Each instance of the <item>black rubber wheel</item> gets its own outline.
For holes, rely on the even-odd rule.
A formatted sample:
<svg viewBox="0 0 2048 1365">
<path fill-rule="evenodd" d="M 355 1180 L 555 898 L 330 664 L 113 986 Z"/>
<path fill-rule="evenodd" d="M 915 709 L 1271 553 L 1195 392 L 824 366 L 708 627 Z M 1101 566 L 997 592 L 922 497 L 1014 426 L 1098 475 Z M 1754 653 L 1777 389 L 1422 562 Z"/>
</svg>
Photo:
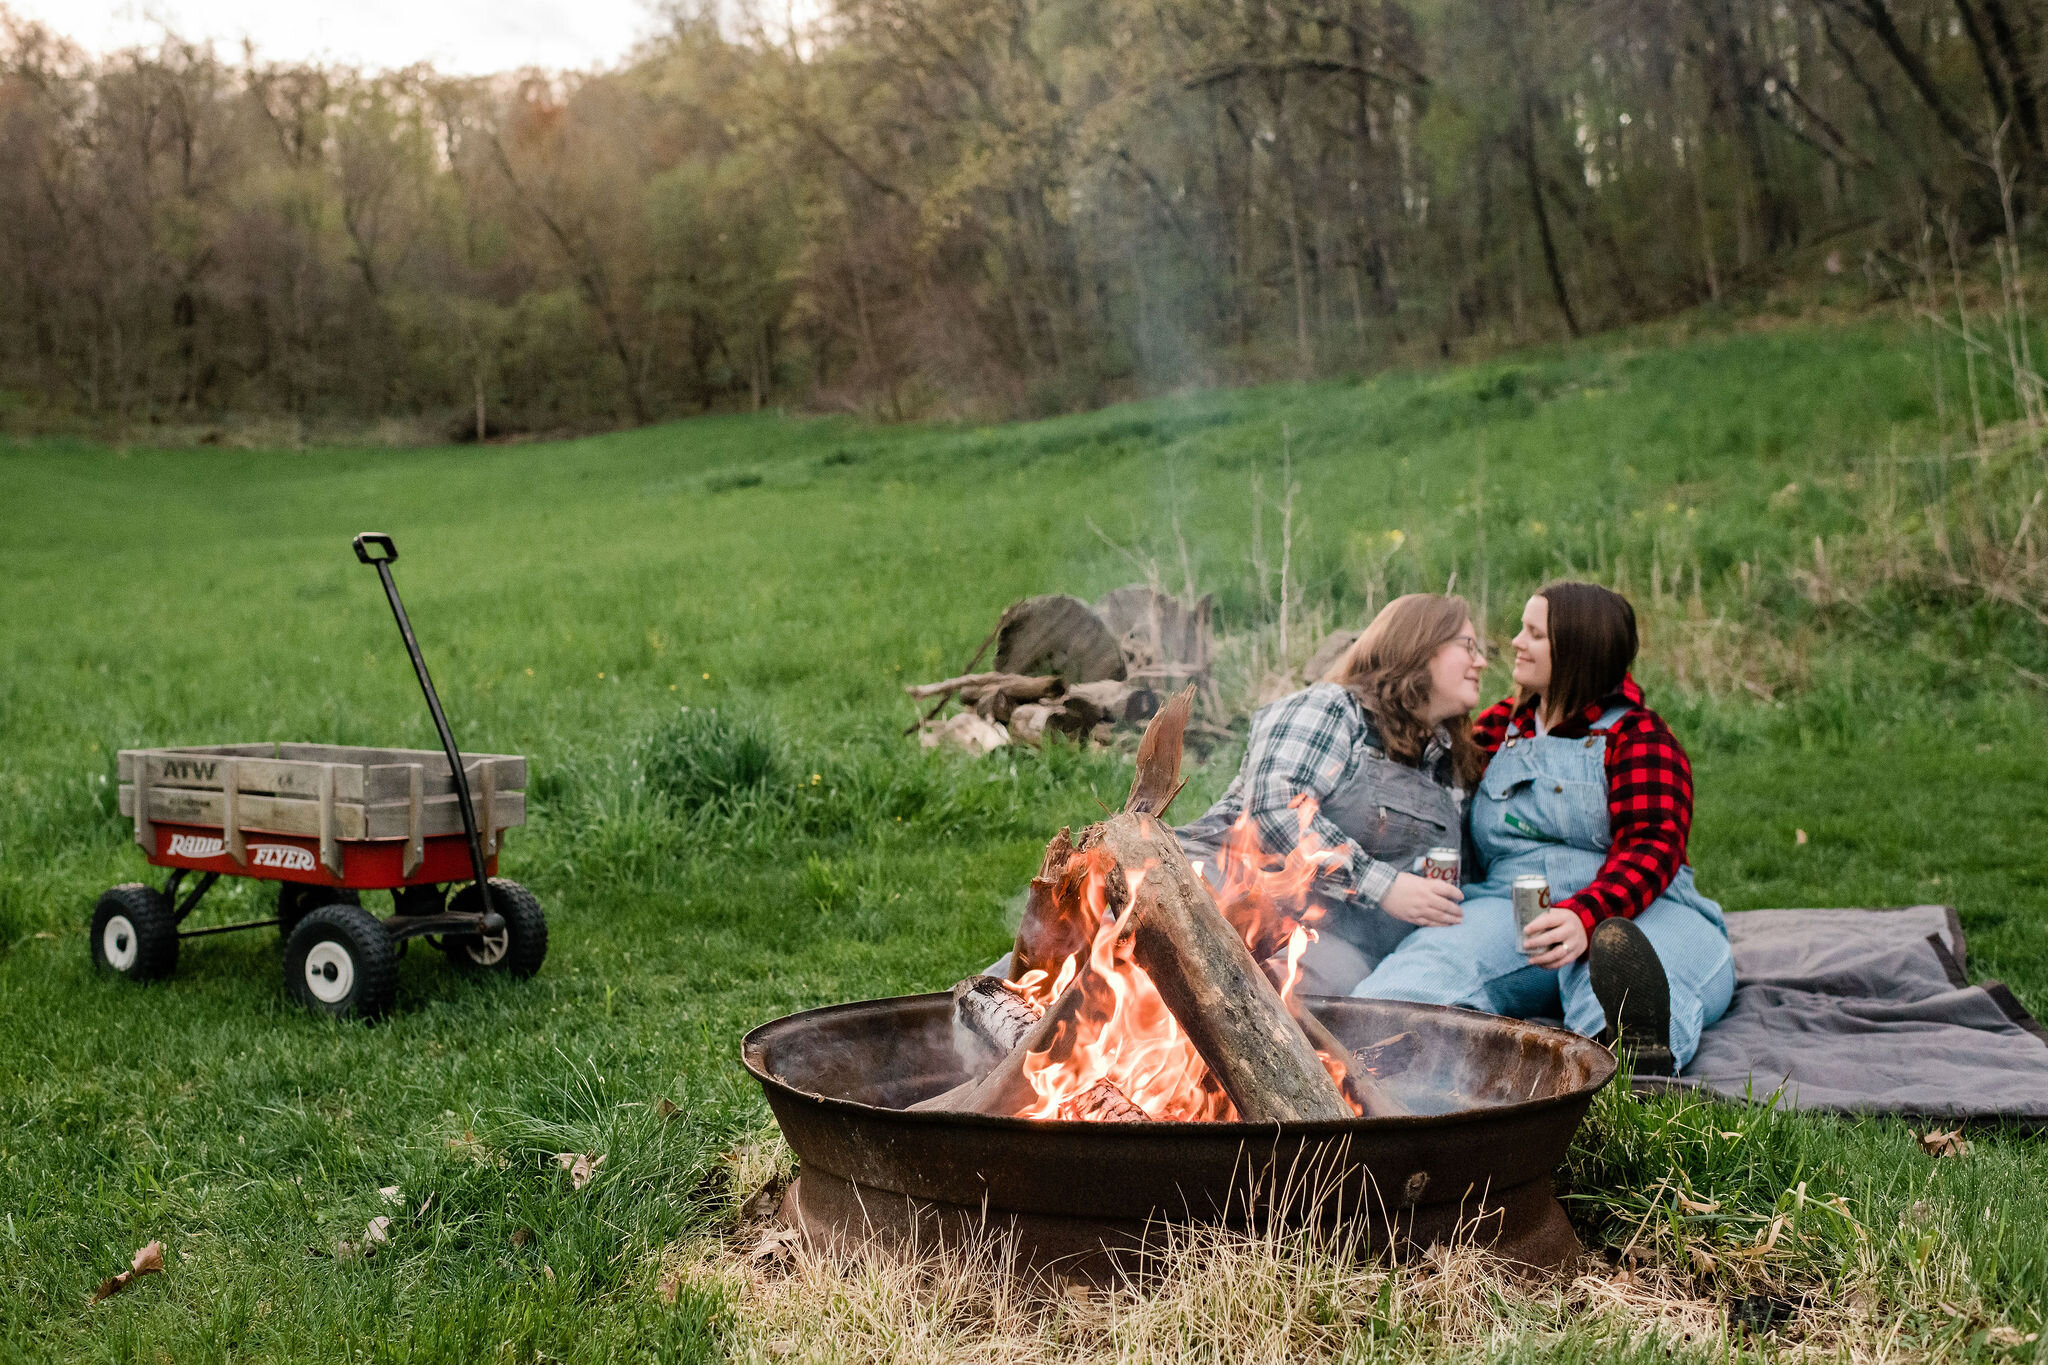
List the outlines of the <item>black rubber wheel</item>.
<svg viewBox="0 0 2048 1365">
<path fill-rule="evenodd" d="M 169 978 L 176 968 L 179 941 L 172 907 L 162 892 L 139 882 L 114 886 L 99 897 L 91 920 L 90 943 L 93 960 L 97 968 L 138 982 Z"/>
<path fill-rule="evenodd" d="M 503 878 L 490 879 L 491 905 L 505 921 L 505 931 L 496 935 L 446 935 L 439 942 L 453 964 L 465 970 L 498 970 L 522 979 L 531 977 L 539 970 L 547 953 L 547 929 L 544 913 L 536 897 L 519 883 Z M 481 907 L 475 883 L 463 886 L 450 900 L 448 910 L 454 913 L 478 913 Z"/>
<path fill-rule="evenodd" d="M 345 1018 L 374 1019 L 388 1012 L 396 996 L 396 948 L 384 925 L 357 904 L 327 904 L 306 914 L 291 934 L 282 957 L 287 994 L 313 1012 Z"/>
<path fill-rule="evenodd" d="M 331 904 L 361 905 L 360 892 L 345 888 L 329 888 L 295 882 L 281 882 L 278 889 L 277 908 L 280 938 L 287 940 L 301 920 L 312 910 Z"/>
</svg>

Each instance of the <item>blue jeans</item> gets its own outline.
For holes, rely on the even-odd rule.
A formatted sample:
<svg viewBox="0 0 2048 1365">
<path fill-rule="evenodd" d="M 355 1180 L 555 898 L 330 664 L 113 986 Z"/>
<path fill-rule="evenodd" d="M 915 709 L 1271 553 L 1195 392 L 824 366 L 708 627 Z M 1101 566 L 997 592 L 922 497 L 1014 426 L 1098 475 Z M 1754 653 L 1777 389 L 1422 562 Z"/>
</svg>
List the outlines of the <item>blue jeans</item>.
<svg viewBox="0 0 2048 1365">
<path fill-rule="evenodd" d="M 1534 967 L 1523 953 L 1512 901 L 1490 885 L 1469 888 L 1460 925 L 1418 928 L 1353 991 L 1354 996 L 1456 1005 L 1515 1018 L 1561 1018 L 1568 1029 L 1596 1037 L 1609 1023 L 1592 989 L 1586 956 L 1555 970 Z M 1702 1029 L 1726 1012 L 1734 987 L 1734 968 L 1724 930 L 1690 906 L 1668 897 L 1654 902 L 1634 919 L 1656 950 L 1670 984 L 1671 1023 L 1669 1045 L 1680 1068 L 1689 1063 L 1698 1046 Z"/>
</svg>

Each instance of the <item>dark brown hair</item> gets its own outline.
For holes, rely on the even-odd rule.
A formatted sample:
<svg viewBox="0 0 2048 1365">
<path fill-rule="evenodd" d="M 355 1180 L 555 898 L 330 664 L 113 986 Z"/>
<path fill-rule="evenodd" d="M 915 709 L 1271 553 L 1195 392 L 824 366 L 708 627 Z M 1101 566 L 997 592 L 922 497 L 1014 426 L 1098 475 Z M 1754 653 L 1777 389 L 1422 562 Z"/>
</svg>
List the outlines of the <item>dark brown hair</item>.
<svg viewBox="0 0 2048 1365">
<path fill-rule="evenodd" d="M 1581 581 L 1561 580 L 1547 584 L 1536 592 L 1548 602 L 1547 634 L 1550 641 L 1551 679 L 1547 694 L 1547 723 L 1557 724 L 1611 695 L 1624 679 L 1637 654 L 1639 641 L 1634 610 L 1626 598 L 1602 586 Z"/>
<path fill-rule="evenodd" d="M 1437 594 L 1408 594 L 1389 601 L 1323 679 L 1349 688 L 1374 715 L 1389 756 L 1409 766 L 1418 766 L 1434 728 L 1426 718 L 1431 686 L 1430 667 L 1439 650 L 1460 636 L 1473 619 L 1469 605 L 1461 596 Z M 1450 735 L 1454 774 L 1460 785 L 1470 788 L 1484 769 L 1485 757 L 1471 739 L 1471 717 L 1460 715 L 1445 724 Z"/>
</svg>

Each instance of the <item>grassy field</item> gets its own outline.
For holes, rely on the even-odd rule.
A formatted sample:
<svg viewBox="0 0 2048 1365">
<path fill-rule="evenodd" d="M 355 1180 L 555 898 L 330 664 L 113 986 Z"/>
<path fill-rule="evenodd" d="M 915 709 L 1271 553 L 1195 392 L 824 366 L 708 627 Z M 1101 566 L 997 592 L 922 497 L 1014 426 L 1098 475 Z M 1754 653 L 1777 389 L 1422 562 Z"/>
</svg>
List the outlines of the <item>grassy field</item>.
<svg viewBox="0 0 2048 1365">
<path fill-rule="evenodd" d="M 1201 1257 L 1152 1301 L 1031 1309 L 954 1301 L 942 1277 L 872 1298 L 885 1272 L 766 1279 L 719 1255 L 741 1198 L 778 1159 L 764 1105 L 736 1062 L 745 1029 L 801 1006 L 946 985 L 1001 951 L 1007 910 L 1049 833 L 1123 788 L 1128 760 L 1099 750 L 946 758 L 899 738 L 912 713 L 899 687 L 956 671 L 1008 600 L 1055 589 L 1092 597 L 1135 576 L 1128 550 L 1182 579 L 1216 593 L 1233 638 L 1275 647 L 1277 583 L 1253 564 L 1253 480 L 1269 502 L 1297 479 L 1290 640 L 1454 573 L 1503 636 L 1529 587 L 1569 566 L 1628 586 L 1648 625 L 1645 682 L 1696 756 L 1699 883 L 1729 907 L 1952 902 L 1960 908 L 1975 969 L 2048 1006 L 2046 632 L 2030 611 L 1921 574 L 1925 503 L 1987 485 L 1987 462 L 1947 458 L 1925 354 L 1883 322 L 1859 327 L 1618 339 L 1482 368 L 1178 399 L 1020 427 L 890 429 L 773 416 L 715 419 L 554 445 L 423 451 L 171 452 L 38 443 L 0 454 L 0 1358 L 32 1360 L 946 1358 L 1148 1355 L 1646 1360 L 1808 1348 L 1865 1357 L 2039 1359 L 2048 1276 L 2048 1154 L 2037 1137 L 1986 1131 L 1965 1159 L 1931 1161 L 1904 1127 L 1605 1097 L 1571 1167 L 1588 1245 L 1649 1249 L 1637 1289 L 1447 1294 L 1451 1281 L 1281 1256 L 1221 1314 Z M 318 1023 L 285 1005 L 272 935 L 188 941 L 175 981 L 150 989 L 94 978 L 83 929 L 97 893 L 144 870 L 113 799 L 116 748 L 271 739 L 418 745 L 433 741 L 379 592 L 346 543 L 368 527 L 397 537 L 400 582 L 464 745 L 532 758 L 532 816 L 503 861 L 549 908 L 552 955 L 528 985 L 458 978 L 426 950 L 404 959 L 396 1017 L 373 1028 Z M 167 1271 L 93 1307 L 91 1290 L 152 1237 L 165 1242 Z M 1777 1338 L 1720 1336 L 1723 1304 L 1797 1302 Z M 225 882 L 201 913 L 213 923 L 265 912 L 251 885 Z M 1177 813 L 1189 816 L 1229 778 L 1234 751 L 1202 768 Z M 368 1261 L 331 1255 L 381 1213 L 392 1241 Z M 580 1192 L 552 1159 L 565 1151 L 606 1157 Z M 1277 567 L 1279 526 L 1266 509 L 1257 554 Z M 1747 1256 L 1780 1214 L 1790 1231 Z"/>
</svg>

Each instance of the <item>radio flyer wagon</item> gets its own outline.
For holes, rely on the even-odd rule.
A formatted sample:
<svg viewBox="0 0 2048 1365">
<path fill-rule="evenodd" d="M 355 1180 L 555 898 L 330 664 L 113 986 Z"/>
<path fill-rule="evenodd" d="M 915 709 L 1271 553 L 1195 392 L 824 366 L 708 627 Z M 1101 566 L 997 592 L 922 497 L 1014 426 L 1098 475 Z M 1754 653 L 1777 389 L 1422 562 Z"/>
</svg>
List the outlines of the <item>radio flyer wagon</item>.
<svg viewBox="0 0 2048 1365">
<path fill-rule="evenodd" d="M 149 864 L 170 870 L 163 889 L 131 882 L 102 893 L 91 921 L 90 948 L 99 967 L 138 982 L 168 977 L 175 969 L 181 939 L 276 925 L 283 939 L 283 974 L 288 994 L 315 1012 L 368 1019 L 388 1011 L 394 999 L 399 945 L 425 936 L 459 968 L 532 976 L 545 959 L 548 932 L 540 903 L 525 887 L 494 875 L 504 831 L 525 823 L 526 759 L 510 755 L 459 754 L 389 569 L 398 552 L 388 535 L 367 532 L 354 538 L 355 555 L 377 570 L 442 742 L 442 752 L 330 745 L 268 743 L 120 751 L 118 758 L 120 813 L 135 820 L 135 837 Z M 276 917 L 190 930 L 180 927 L 222 875 L 277 882 Z M 394 913 L 381 920 L 362 906 L 362 891 L 390 891 Z"/>
</svg>

